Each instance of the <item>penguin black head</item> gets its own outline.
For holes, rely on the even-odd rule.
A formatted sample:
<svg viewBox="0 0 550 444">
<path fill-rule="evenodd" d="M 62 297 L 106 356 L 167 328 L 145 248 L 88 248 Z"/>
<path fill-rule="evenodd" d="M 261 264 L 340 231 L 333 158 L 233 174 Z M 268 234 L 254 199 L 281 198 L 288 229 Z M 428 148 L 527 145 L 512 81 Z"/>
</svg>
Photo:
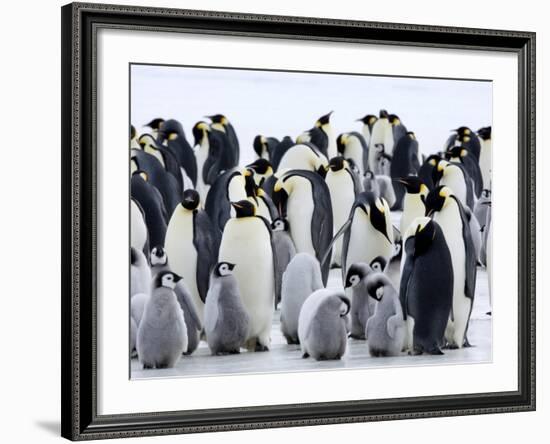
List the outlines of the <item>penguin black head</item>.
<svg viewBox="0 0 550 444">
<path fill-rule="evenodd" d="M 368 265 L 364 263 L 359 262 L 353 264 L 350 266 L 346 275 L 344 286 L 346 288 L 354 287 L 360 282 L 372 271 Z"/>
<path fill-rule="evenodd" d="M 274 220 L 271 224 L 272 230 L 275 231 L 282 231 L 289 232 L 290 228 L 289 221 L 285 218 L 279 217 Z"/>
<path fill-rule="evenodd" d="M 193 189 L 189 189 L 184 191 L 183 196 L 183 200 L 182 198 L 181 204 L 184 208 L 191 211 L 197 209 L 199 205 L 200 201 L 200 196 L 198 192 Z"/>
<path fill-rule="evenodd" d="M 221 114 L 214 114 L 216 115 L 206 116 L 205 117 L 210 119 L 213 122 L 211 123 L 216 123 L 224 125 L 224 126 L 227 125 L 228 121 L 227 117 Z"/>
<path fill-rule="evenodd" d="M 154 265 L 166 265 L 167 261 L 167 256 L 163 247 L 159 245 L 160 246 L 155 246 L 151 251 L 151 264 Z"/>
<path fill-rule="evenodd" d="M 442 208 L 444 208 L 448 199 L 452 194 L 450 188 L 443 186 L 438 186 L 429 192 L 425 200 L 426 212 L 426 216 L 432 216 L 434 212 L 441 211 Z"/>
<path fill-rule="evenodd" d="M 372 171 L 368 170 L 364 172 L 364 178 L 367 179 L 371 180 L 375 179 L 375 175 Z"/>
<path fill-rule="evenodd" d="M 491 194 L 491 190 L 487 189 L 483 189 L 481 195 L 482 197 L 486 198 L 490 198 Z"/>
<path fill-rule="evenodd" d="M 228 262 L 219 262 L 215 267 L 214 271 L 214 275 L 218 277 L 222 277 L 226 276 L 231 275 L 233 270 L 235 266 L 236 265 Z"/>
<path fill-rule="evenodd" d="M 253 148 L 256 154 L 257 154 L 260 158 L 263 153 L 264 149 L 265 149 L 266 139 L 263 135 L 258 135 L 254 138 L 253 143 Z"/>
<path fill-rule="evenodd" d="M 382 273 L 377 273 L 370 276 L 367 281 L 367 291 L 370 297 L 371 297 L 377 301 L 380 302 L 383 298 L 386 286 L 391 284 L 386 276 Z"/>
<path fill-rule="evenodd" d="M 200 145 L 201 141 L 202 141 L 206 133 L 207 133 L 211 130 L 210 129 L 207 123 L 203 121 L 198 121 L 193 127 L 192 131 L 194 139 L 194 146 Z"/>
<path fill-rule="evenodd" d="M 383 109 L 382 108 L 379 112 L 379 118 L 388 118 L 388 114 L 387 110 Z"/>
<path fill-rule="evenodd" d="M 490 126 L 486 127 L 484 127 L 480 128 L 477 132 L 477 135 L 483 140 L 490 140 L 491 138 L 492 127 Z"/>
<path fill-rule="evenodd" d="M 374 115 L 370 114 L 368 114 L 363 117 L 356 120 L 359 121 L 360 121 L 364 124 L 369 126 L 370 128 L 375 123 L 378 118 Z"/>
<path fill-rule="evenodd" d="M 383 272 L 385 269 L 387 264 L 387 260 L 382 256 L 378 256 L 374 259 L 370 262 L 370 266 L 374 272 Z"/>
<path fill-rule="evenodd" d="M 399 178 L 395 180 L 404 185 L 407 191 L 407 193 L 411 194 L 428 193 L 428 189 L 422 180 L 417 176 L 410 175 L 404 178 Z"/>
<path fill-rule="evenodd" d="M 436 232 L 436 222 L 429 218 L 418 218 L 416 227 L 413 226 L 409 229 L 414 230 L 414 235 L 413 244 L 414 248 L 413 251 L 408 250 L 409 253 L 416 257 L 420 256 L 426 252 L 430 246 L 435 236 Z M 407 240 L 408 245 L 411 240 L 410 236 Z"/>
<path fill-rule="evenodd" d="M 395 126 L 400 124 L 401 122 L 399 116 L 398 116 L 395 114 L 390 114 L 389 116 L 388 114 L 388 119 L 392 126 Z"/>
<path fill-rule="evenodd" d="M 322 127 L 322 126 L 330 123 L 330 117 L 333 112 L 334 111 L 332 111 L 327 114 L 322 116 L 316 121 L 315 126 L 318 127 Z"/>
<path fill-rule="evenodd" d="M 453 130 L 451 130 L 455 132 L 460 136 L 468 136 L 472 134 L 472 133 L 471 129 L 465 126 L 462 126 Z"/>
<path fill-rule="evenodd" d="M 344 153 L 348 138 L 348 134 L 344 133 L 343 133 L 338 136 L 336 140 L 337 146 L 337 152 L 342 155 L 344 154 Z"/>
<path fill-rule="evenodd" d="M 346 167 L 345 160 L 342 156 L 336 156 L 331 159 L 328 166 L 329 169 L 334 172 L 342 170 L 342 169 Z"/>
<path fill-rule="evenodd" d="M 162 126 L 164 124 L 165 120 L 161 118 L 155 118 L 143 126 L 149 127 L 154 130 L 159 130 Z"/>
<path fill-rule="evenodd" d="M 170 271 L 163 271 L 165 272 L 158 273 L 155 277 L 153 283 L 153 288 L 157 288 L 164 287 L 174 289 L 176 285 L 182 278 L 178 275 Z"/>
<path fill-rule="evenodd" d="M 388 229 L 386 222 L 386 213 L 389 209 L 386 202 L 383 198 L 376 197 L 375 193 L 369 192 L 364 192 L 359 195 L 359 197 L 362 201 L 361 206 L 368 216 L 373 227 L 385 236 L 391 244 L 387 231 Z"/>
<path fill-rule="evenodd" d="M 251 169 L 252 170 L 256 173 L 262 175 L 273 173 L 273 169 L 271 164 L 268 160 L 261 158 L 246 166 L 247 169 Z"/>
<path fill-rule="evenodd" d="M 251 217 L 256 215 L 256 209 L 255 205 L 251 202 L 247 200 L 243 200 L 236 202 L 231 202 L 231 204 L 235 209 L 237 218 L 247 217 Z"/>
</svg>

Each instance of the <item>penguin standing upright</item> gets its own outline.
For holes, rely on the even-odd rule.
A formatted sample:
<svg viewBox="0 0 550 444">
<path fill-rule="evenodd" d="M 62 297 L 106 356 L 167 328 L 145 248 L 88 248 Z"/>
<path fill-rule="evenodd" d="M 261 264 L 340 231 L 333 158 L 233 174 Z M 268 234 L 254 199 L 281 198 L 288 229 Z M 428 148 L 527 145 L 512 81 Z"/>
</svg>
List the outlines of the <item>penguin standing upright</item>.
<svg viewBox="0 0 550 444">
<path fill-rule="evenodd" d="M 475 293 L 477 261 L 469 224 L 465 211 L 460 201 L 448 187 L 440 186 L 429 192 L 426 201 L 427 216 L 433 215 L 433 218 L 440 226 L 451 255 L 453 275 L 453 291 L 452 310 L 445 334 L 449 348 L 459 348 L 469 345 L 467 338 L 467 330 Z"/>
<path fill-rule="evenodd" d="M 301 170 L 293 170 L 284 174 L 276 183 L 274 189 L 273 201 L 278 208 L 281 216 L 286 217 L 290 226 L 290 234 L 295 245 L 297 252 L 306 252 L 317 258 L 320 262 L 327 251 L 333 235 L 333 228 L 332 207 L 329 189 L 322 177 L 317 173 Z M 326 261 L 321 266 L 324 286 L 327 282 L 331 262 Z"/>
<path fill-rule="evenodd" d="M 244 344 L 249 335 L 250 319 L 240 295 L 238 283 L 233 273 L 236 264 L 221 262 L 216 265 L 211 275 L 211 284 L 206 301 L 205 312 L 205 331 L 208 345 L 213 355 L 230 354 L 240 353 L 240 349 Z"/>
<path fill-rule="evenodd" d="M 338 154 L 347 159 L 352 159 L 359 170 L 360 177 L 368 170 L 368 147 L 364 137 L 360 133 L 354 132 L 350 133 L 344 133 L 339 135 L 336 141 Z"/>
<path fill-rule="evenodd" d="M 369 298 L 366 286 L 366 279 L 373 271 L 369 264 L 359 262 L 351 265 L 348 271 L 344 283 L 345 290 L 351 289 L 351 306 L 350 310 L 351 318 L 351 326 L 350 337 L 357 339 L 366 339 L 365 334 L 366 324 L 369 318 L 373 315 L 375 302 L 373 299 Z"/>
<path fill-rule="evenodd" d="M 442 354 L 441 348 L 444 344 L 444 334 L 451 312 L 453 297 L 454 275 L 453 260 L 442 230 L 438 223 L 426 217 L 420 217 L 413 220 L 409 226 L 404 236 L 404 258 L 400 289 L 400 298 L 403 309 L 404 316 L 408 329 L 406 348 L 412 353 L 417 354 L 425 353 L 434 354 Z"/>
<path fill-rule="evenodd" d="M 351 209 L 353 206 L 357 193 L 360 192 L 358 180 L 354 173 L 351 170 L 347 161 L 342 157 L 338 156 L 330 159 L 329 168 L 325 180 L 330 192 L 331 203 L 333 215 L 333 225 L 334 229 L 333 236 L 340 229 L 347 220 Z M 342 244 L 342 239 L 338 239 L 333 247 L 332 266 L 341 266 Z"/>
<path fill-rule="evenodd" d="M 268 222 L 263 218 L 256 216 L 256 207 L 248 199 L 231 203 L 236 212 L 236 217 L 229 220 L 225 226 L 219 250 L 219 262 L 227 262 L 235 265 L 234 275 L 237 281 L 243 303 L 247 310 L 250 318 L 250 328 L 246 348 L 257 351 L 265 351 L 269 349 L 271 338 L 271 327 L 274 308 L 274 283 L 275 257 L 272 246 L 271 229 Z"/>
<path fill-rule="evenodd" d="M 158 134 L 158 139 L 159 144 L 166 143 L 167 148 L 175 157 L 178 161 L 183 182 L 183 190 L 196 187 L 197 181 L 197 165 L 195 156 L 192 148 L 187 140 L 181 123 L 173 119 L 164 122 Z"/>
<path fill-rule="evenodd" d="M 247 197 L 257 208 L 257 215 L 265 218 L 270 223 L 279 216 L 278 211 L 272 201 L 271 197 L 261 188 L 254 182 L 254 177 L 250 172 L 250 170 L 245 170 L 244 174 L 245 178 L 245 189 Z"/>
<path fill-rule="evenodd" d="M 136 342 L 136 347 L 140 361 L 144 369 L 157 368 L 171 368 L 175 366 L 183 352 L 187 350 L 187 331 L 183 314 L 173 289 L 181 278 L 176 274 L 169 272 L 164 272 L 155 277 L 152 294 L 144 308 L 143 318 L 138 327 Z"/>
<path fill-rule="evenodd" d="M 398 293 L 387 276 L 381 273 L 376 273 L 369 276 L 366 284 L 369 297 L 374 299 L 376 302 L 373 315 L 367 321 L 365 329 L 368 340 L 369 354 L 374 357 L 391 356 L 397 356 L 401 351 L 406 332 L 402 308 L 399 299 Z"/>
<path fill-rule="evenodd" d="M 149 294 L 151 279 L 151 271 L 147 262 L 147 259 L 142 251 L 131 247 L 130 250 L 130 297 L 138 293 L 142 293 Z"/>
<path fill-rule="evenodd" d="M 399 229 L 401 233 L 405 233 L 408 227 L 413 220 L 417 218 L 425 215 L 425 207 L 424 202 L 429 190 L 422 180 L 416 176 L 410 176 L 397 179 L 404 187 L 406 192 L 403 201 L 403 212 L 401 216 Z"/>
<path fill-rule="evenodd" d="M 201 321 L 203 321 L 204 309 L 204 303 L 208 289 L 209 276 L 212 266 L 216 263 L 219 243 L 219 234 L 205 211 L 199 208 L 200 200 L 197 190 L 185 190 L 181 204 L 175 210 L 169 222 L 166 234 L 165 250 L 170 260 L 171 269 L 182 277 L 191 295 Z"/>
<path fill-rule="evenodd" d="M 396 146 L 400 139 L 406 136 L 408 133 L 406 126 L 402 123 L 400 117 L 394 114 L 390 114 L 388 117 L 392 130 L 392 137 L 394 142 L 392 150 L 387 150 L 393 155 Z"/>
<path fill-rule="evenodd" d="M 368 114 L 363 117 L 359 119 L 357 119 L 357 121 L 361 121 L 363 124 L 362 130 L 362 134 L 368 147 L 369 145 L 370 147 L 370 142 L 374 123 L 378 120 L 376 116 L 371 114 Z"/>
<path fill-rule="evenodd" d="M 448 161 L 462 164 L 466 170 L 473 184 L 473 189 L 475 196 L 479 198 L 483 188 L 483 179 L 478 161 L 462 146 L 455 146 L 446 152 L 445 155 Z"/>
<path fill-rule="evenodd" d="M 287 219 L 280 217 L 275 219 L 274 219 L 271 225 L 272 229 L 272 236 L 274 252 L 276 258 L 275 281 L 275 308 L 281 300 L 281 291 L 283 274 L 286 270 L 287 266 L 296 254 L 296 248 L 290 234 L 290 226 Z"/>
<path fill-rule="evenodd" d="M 438 184 L 440 186 L 448 186 L 452 191 L 454 196 L 459 199 L 462 205 L 467 206 L 473 210 L 474 202 L 473 184 L 464 166 L 458 163 L 452 163 L 442 160 L 438 163 L 437 170 L 441 175 Z"/>
<path fill-rule="evenodd" d="M 242 200 L 247 198 L 247 194 L 245 184 L 245 178 L 240 170 L 233 168 L 223 173 L 216 179 L 207 195 L 204 207 L 206 212 L 209 216 L 211 221 L 221 234 L 227 221 L 231 216 L 232 207 L 231 202 Z"/>
<path fill-rule="evenodd" d="M 447 151 L 451 148 L 456 145 L 463 145 L 474 157 L 479 162 L 481 146 L 480 141 L 476 134 L 469 128 L 465 126 L 463 126 L 451 131 L 455 132 L 448 139 L 445 145 L 445 151 Z"/>
<path fill-rule="evenodd" d="M 333 111 L 332 111 L 327 114 L 320 117 L 315 123 L 314 127 L 300 135 L 297 139 L 297 142 L 301 143 L 306 142 L 312 142 L 327 158 L 331 158 L 337 155 L 336 144 L 333 134 L 332 127 L 330 123 L 330 118 Z"/>
<path fill-rule="evenodd" d="M 403 199 L 406 191 L 404 185 L 398 179 L 412 175 L 416 175 L 420 167 L 418 159 L 418 142 L 413 132 L 407 132 L 404 136 L 399 139 L 396 144 L 393 155 L 390 168 L 390 175 L 392 179 L 393 188 L 396 196 L 395 204 L 390 208 L 393 210 L 401 210 L 403 205 Z"/>
<path fill-rule="evenodd" d="M 492 161 L 492 151 L 491 126 L 479 128 L 477 134 L 480 140 L 480 149 L 479 166 L 481 171 L 483 186 L 484 189 L 492 190 L 491 189 Z"/>
<path fill-rule="evenodd" d="M 227 117 L 221 114 L 218 114 L 210 116 L 205 116 L 212 121 L 211 128 L 220 132 L 226 135 L 229 142 L 230 147 L 233 153 L 233 159 L 235 163 L 232 166 L 238 165 L 240 156 L 240 148 L 238 138 L 235 130 L 233 126 L 230 122 Z"/>
<path fill-rule="evenodd" d="M 298 323 L 298 334 L 303 358 L 311 357 L 318 361 L 323 360 L 340 360 L 345 353 L 347 342 L 347 317 L 351 305 L 349 299 L 340 291 L 321 289 L 313 293 L 306 299 L 301 308 Z"/>
<path fill-rule="evenodd" d="M 281 142 L 279 140 L 273 137 L 266 137 L 262 135 L 257 135 L 253 141 L 253 147 L 254 151 L 259 159 L 271 160 L 275 147 Z"/>
</svg>

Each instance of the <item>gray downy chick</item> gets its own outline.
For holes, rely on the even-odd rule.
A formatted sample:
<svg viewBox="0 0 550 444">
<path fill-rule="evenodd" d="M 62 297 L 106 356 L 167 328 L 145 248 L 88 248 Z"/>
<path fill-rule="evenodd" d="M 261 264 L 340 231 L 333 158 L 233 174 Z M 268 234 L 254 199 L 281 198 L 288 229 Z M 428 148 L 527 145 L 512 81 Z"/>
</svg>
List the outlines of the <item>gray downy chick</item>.
<svg viewBox="0 0 550 444">
<path fill-rule="evenodd" d="M 379 184 L 374 173 L 372 171 L 368 170 L 364 173 L 363 180 L 363 191 L 368 192 L 372 192 L 376 197 L 380 197 L 380 189 Z"/>
<path fill-rule="evenodd" d="M 386 200 L 390 208 L 395 204 L 396 197 L 390 175 L 377 175 L 376 180 L 378 184 L 380 192 L 380 197 Z"/>
<path fill-rule="evenodd" d="M 249 333 L 249 316 L 241 299 L 237 281 L 232 272 L 236 265 L 226 262 L 219 262 L 211 273 L 210 282 L 210 287 L 206 298 L 204 316 L 204 326 L 208 345 L 213 355 L 230 354 L 240 353 L 240 348 L 244 346 Z"/>
<path fill-rule="evenodd" d="M 289 229 L 290 227 L 288 221 L 284 218 L 277 218 L 271 223 L 272 231 L 272 241 L 275 255 L 277 259 L 276 261 L 275 280 L 275 308 L 281 300 L 281 291 L 283 275 L 289 263 L 296 254 L 296 249 L 293 241 L 290 235 Z"/>
<path fill-rule="evenodd" d="M 136 346 L 139 359 L 144 369 L 157 368 L 171 368 L 175 366 L 183 352 L 187 350 L 187 332 L 183 312 L 180 307 L 174 292 L 177 282 L 182 278 L 171 272 L 162 272 L 155 277 L 151 296 L 146 304 L 142 319 L 138 327 Z"/>
<path fill-rule="evenodd" d="M 374 313 L 372 317 L 367 321 L 366 330 L 370 355 L 374 357 L 395 356 L 399 354 L 402 349 L 405 336 L 405 325 L 401 305 L 398 294 L 388 277 L 382 273 L 370 274 L 367 280 L 367 289 L 370 297 L 376 301 Z"/>
<path fill-rule="evenodd" d="M 357 339 L 365 339 L 365 330 L 367 320 L 371 317 L 374 312 L 375 301 L 368 297 L 366 285 L 366 278 L 374 271 L 369 264 L 359 262 L 351 265 L 348 271 L 344 284 L 346 289 L 351 289 L 351 307 L 350 311 L 351 319 L 351 326 L 350 337 Z"/>
<path fill-rule="evenodd" d="M 339 360 L 345 354 L 347 341 L 347 318 L 350 308 L 350 301 L 341 290 L 320 289 L 309 296 L 302 306 L 298 324 L 298 332 L 303 358 L 312 357 L 316 360 Z"/>
<path fill-rule="evenodd" d="M 282 279 L 281 302 L 281 330 L 286 339 L 288 344 L 299 344 L 298 331 L 298 321 L 303 303 L 312 293 L 319 289 L 323 288 L 322 278 L 320 266 L 318 260 L 308 253 L 297 253 L 290 262 L 283 275 Z"/>
</svg>

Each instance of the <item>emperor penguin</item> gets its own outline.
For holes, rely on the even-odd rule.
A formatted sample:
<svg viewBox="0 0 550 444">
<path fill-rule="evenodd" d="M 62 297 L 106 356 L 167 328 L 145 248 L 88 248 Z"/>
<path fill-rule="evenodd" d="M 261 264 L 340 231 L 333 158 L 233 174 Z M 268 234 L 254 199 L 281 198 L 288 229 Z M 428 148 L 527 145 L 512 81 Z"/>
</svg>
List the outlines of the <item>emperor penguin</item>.
<svg viewBox="0 0 550 444">
<path fill-rule="evenodd" d="M 340 360 L 345 353 L 347 342 L 347 316 L 350 310 L 350 300 L 339 290 L 319 289 L 306 299 L 301 308 L 298 323 L 298 335 L 303 358 L 311 357 L 318 361 L 325 360 Z"/>
<path fill-rule="evenodd" d="M 472 182 L 465 168 L 461 164 L 451 163 L 445 160 L 440 160 L 437 167 L 437 171 L 441 173 L 441 177 L 437 185 L 449 187 L 452 191 L 454 196 L 460 201 L 462 205 L 473 209 L 474 203 L 474 195 L 472 187 Z"/>
<path fill-rule="evenodd" d="M 481 172 L 482 177 L 483 187 L 485 189 L 491 190 L 492 161 L 492 147 L 491 130 L 491 126 L 479 128 L 477 134 L 480 140 L 480 151 L 479 164 Z"/>
<path fill-rule="evenodd" d="M 238 164 L 240 155 L 240 148 L 238 138 L 235 130 L 233 126 L 227 117 L 222 114 L 217 114 L 210 116 L 205 116 L 210 119 L 212 123 L 211 128 L 220 132 L 226 135 L 229 142 L 230 147 L 233 152 L 233 157 L 236 166 Z"/>
<path fill-rule="evenodd" d="M 280 142 L 279 140 L 273 137 L 266 137 L 262 135 L 257 135 L 253 141 L 253 147 L 254 151 L 260 160 L 261 159 L 270 160 L 276 147 Z"/>
<path fill-rule="evenodd" d="M 418 175 L 429 189 L 433 189 L 439 179 L 439 174 L 437 170 L 438 163 L 442 158 L 438 155 L 433 154 L 427 157 L 422 164 L 418 172 Z"/>
<path fill-rule="evenodd" d="M 449 187 L 440 186 L 430 191 L 426 199 L 426 215 L 431 216 L 440 226 L 451 255 L 453 275 L 453 294 L 451 314 L 445 334 L 448 348 L 460 348 L 464 346 L 469 346 L 467 335 L 468 324 L 473 304 L 475 292 L 477 267 L 477 260 L 468 220 L 461 202 L 453 193 Z"/>
<path fill-rule="evenodd" d="M 238 284 L 233 272 L 235 264 L 220 261 L 214 268 L 211 274 L 211 283 L 206 300 L 205 313 L 205 332 L 208 345 L 213 355 L 232 354 L 240 353 L 240 348 L 244 346 L 249 335 L 250 323 L 250 318 L 241 298 Z"/>
<path fill-rule="evenodd" d="M 178 184 L 178 189 L 181 193 L 184 188 L 183 181 L 183 177 L 181 173 L 178 160 L 172 152 L 162 145 L 158 144 L 154 137 L 150 134 L 141 134 L 138 140 L 138 148 L 155 157 L 159 162 L 163 168 L 175 178 Z"/>
<path fill-rule="evenodd" d="M 242 171 L 236 168 L 232 168 L 219 176 L 212 185 L 206 199 L 204 207 L 214 226 L 219 230 L 220 236 L 223 231 L 225 225 L 231 216 L 232 212 L 231 202 L 247 199 L 246 184 L 246 179 Z"/>
<path fill-rule="evenodd" d="M 330 120 L 333 111 L 320 117 L 315 123 L 313 128 L 300 136 L 297 140 L 299 142 L 310 142 L 317 146 L 320 151 L 328 158 L 331 158 L 337 155 L 336 145 Z"/>
<path fill-rule="evenodd" d="M 375 258 L 379 256 L 389 259 L 394 251 L 394 231 L 391 222 L 390 210 L 387 202 L 382 198 L 377 198 L 372 192 L 361 192 L 357 197 L 346 222 L 332 240 L 329 249 L 339 237 L 343 235 L 342 256 L 342 277 L 344 281 L 350 266 L 355 263 L 362 262 L 369 264 Z M 323 265 L 328 255 L 328 249 L 321 263 Z"/>
<path fill-rule="evenodd" d="M 161 144 L 165 143 L 168 149 L 174 156 L 177 160 L 179 165 L 179 169 L 183 183 L 182 190 L 196 187 L 197 181 L 197 162 L 192 148 L 186 138 L 183 127 L 179 121 L 171 119 L 164 122 L 158 134 L 157 141 Z"/>
<path fill-rule="evenodd" d="M 142 319 L 138 327 L 136 342 L 136 347 L 139 359 L 144 369 L 157 368 L 171 368 L 176 365 L 183 352 L 187 350 L 188 337 L 183 312 L 178 303 L 174 290 L 177 283 L 181 278 L 173 272 L 164 272 L 157 275 L 153 283 L 152 293 L 145 307 Z"/>
<path fill-rule="evenodd" d="M 279 166 L 280 161 L 288 149 L 289 149 L 296 144 L 290 136 L 285 136 L 274 148 L 272 153 L 270 157 L 270 161 L 274 171 L 277 171 Z"/>
<path fill-rule="evenodd" d="M 406 126 L 402 122 L 398 115 L 390 114 L 388 117 L 392 130 L 392 135 L 394 143 L 392 151 L 392 155 L 394 152 L 397 144 L 401 138 L 405 137 L 408 133 Z"/>
<path fill-rule="evenodd" d="M 368 170 L 368 146 L 363 135 L 357 132 L 351 132 L 349 133 L 343 133 L 338 136 L 336 140 L 338 154 L 347 159 L 352 159 L 359 170 L 360 177 Z"/>
<path fill-rule="evenodd" d="M 396 195 L 396 199 L 395 204 L 390 208 L 393 210 L 401 210 L 403 206 L 403 199 L 406 191 L 404 186 L 398 179 L 412 175 L 416 175 L 420 167 L 418 158 L 419 146 L 414 132 L 408 132 L 397 141 L 392 158 L 390 169 L 390 175 L 392 179 L 393 188 Z"/>
<path fill-rule="evenodd" d="M 368 170 L 363 174 L 363 191 L 368 192 L 372 192 L 376 197 L 380 197 L 380 190 L 379 183 L 376 179 L 376 175 L 372 171 Z"/>
<path fill-rule="evenodd" d="M 245 167 L 245 175 L 252 175 L 256 184 L 260 187 L 262 187 L 267 179 L 273 176 L 274 172 L 273 168 L 271 164 L 268 160 L 264 159 L 258 159 Z"/>
<path fill-rule="evenodd" d="M 131 238 L 130 242 L 131 246 L 141 251 L 147 251 L 148 247 L 148 235 L 147 226 L 145 222 L 145 216 L 143 210 L 137 201 L 131 198 L 130 201 L 130 229 L 131 233 L 130 238 Z"/>
<path fill-rule="evenodd" d="M 365 335 L 368 339 L 369 354 L 373 357 L 380 357 L 395 356 L 399 355 L 402 349 L 406 331 L 402 308 L 400 302 L 398 293 L 387 276 L 381 273 L 376 273 L 368 276 L 366 284 L 369 297 L 375 300 L 374 314 L 366 321 Z"/>
<path fill-rule="evenodd" d="M 483 188 L 483 179 L 478 161 L 461 145 L 450 148 L 445 154 L 445 156 L 448 161 L 455 163 L 459 163 L 463 165 L 473 183 L 473 191 L 478 199 Z"/>
<path fill-rule="evenodd" d="M 161 118 L 155 118 L 143 126 L 151 128 L 151 133 L 155 139 L 159 136 L 158 135 L 159 131 L 163 124 L 164 124 L 165 120 Z"/>
<path fill-rule="evenodd" d="M 426 217 L 418 217 L 412 221 L 404 235 L 404 258 L 400 289 L 400 298 L 407 327 L 407 339 L 405 347 L 411 354 L 442 354 L 441 348 L 445 343 L 444 338 L 446 326 L 451 315 L 453 299 L 454 277 L 453 260 L 442 229 L 436 221 Z"/>
<path fill-rule="evenodd" d="M 237 215 L 227 222 L 224 229 L 219 251 L 218 261 L 236 264 L 234 274 L 239 288 L 243 303 L 248 312 L 250 319 L 250 326 L 247 344 L 248 350 L 265 351 L 269 349 L 271 338 L 271 327 L 274 308 L 275 255 L 273 250 L 271 228 L 268 222 L 263 218 L 256 216 L 256 208 L 253 203 L 247 200 L 232 203 Z"/>
<path fill-rule="evenodd" d="M 282 175 L 275 184 L 274 189 L 273 201 L 278 208 L 280 215 L 287 218 L 290 226 L 290 233 L 297 252 L 306 252 L 317 258 L 321 262 L 323 255 L 327 253 L 333 234 L 333 216 L 330 192 L 326 183 L 319 174 L 310 171 L 300 170 L 292 170 Z M 324 286 L 326 285 L 330 268 L 330 262 L 326 261 L 321 266 Z"/>
<path fill-rule="evenodd" d="M 278 171 L 297 170 L 317 171 L 324 177 L 328 163 L 327 157 L 323 154 L 312 144 L 308 142 L 304 142 L 293 146 L 288 149 L 280 160 L 278 168 Z"/>
<path fill-rule="evenodd" d="M 448 138 L 444 148 L 445 148 L 445 152 L 456 145 L 463 145 L 474 156 L 477 161 L 479 161 L 480 153 L 481 148 L 479 139 L 475 133 L 469 128 L 465 126 L 462 126 L 458 128 L 453 130 L 453 134 Z"/>
<path fill-rule="evenodd" d="M 365 141 L 367 144 L 367 146 L 370 146 L 370 143 L 373 126 L 377 120 L 377 116 L 370 114 L 368 114 L 363 117 L 356 120 L 363 123 L 362 130 L 362 134 L 364 137 Z"/>
<path fill-rule="evenodd" d="M 139 250 L 133 247 L 130 247 L 130 296 L 139 293 L 149 294 L 151 282 L 151 271 L 146 258 L 142 250 Z"/>
<path fill-rule="evenodd" d="M 391 125 L 388 118 L 389 116 L 386 110 L 380 110 L 379 117 L 374 124 L 372 130 L 369 145 L 369 169 L 376 173 L 378 168 L 378 160 L 380 156 L 384 152 L 391 155 L 393 150 L 393 133 Z"/>
<path fill-rule="evenodd" d="M 281 300 L 281 293 L 283 274 L 290 262 L 296 254 L 296 248 L 290 234 L 290 226 L 287 219 L 278 216 L 271 224 L 274 253 L 276 257 L 275 282 L 275 309 Z"/>
<path fill-rule="evenodd" d="M 424 202 L 429 190 L 428 188 L 420 178 L 416 176 L 409 176 L 396 179 L 396 181 L 402 184 L 405 189 L 405 195 L 403 201 L 403 212 L 401 216 L 399 229 L 401 233 L 405 233 L 408 227 L 413 220 L 417 218 L 425 215 L 425 207 Z"/>
<path fill-rule="evenodd" d="M 482 191 L 480 198 L 476 201 L 473 212 L 479 223 L 482 229 L 486 223 L 487 219 L 487 213 L 490 209 L 491 195 L 491 191 L 487 189 Z"/>
<path fill-rule="evenodd" d="M 205 211 L 200 208 L 200 199 L 197 190 L 186 190 L 183 195 L 183 199 L 181 203 L 175 210 L 169 222 L 166 234 L 166 241 L 164 247 L 170 261 L 170 266 L 173 271 L 182 277 L 191 295 L 202 323 L 204 312 L 204 303 L 208 289 L 210 271 L 217 259 L 219 242 L 219 234 Z"/>
<path fill-rule="evenodd" d="M 324 287 L 321 276 L 321 272 L 318 260 L 308 253 L 297 253 L 288 265 L 282 277 L 281 300 L 281 330 L 288 344 L 299 344 L 298 331 L 298 322 L 301 308 L 305 300 L 314 292 Z"/>
<path fill-rule="evenodd" d="M 373 315 L 375 302 L 372 298 L 369 298 L 366 285 L 366 280 L 369 275 L 374 272 L 370 265 L 365 263 L 359 262 L 351 265 L 348 271 L 344 283 L 345 290 L 351 289 L 351 306 L 350 310 L 351 320 L 351 326 L 350 337 L 357 339 L 365 339 L 366 325 L 368 319 Z"/>
<path fill-rule="evenodd" d="M 339 156 L 331 159 L 329 163 L 327 174 L 325 178 L 326 183 L 329 189 L 333 216 L 333 225 L 334 229 L 333 236 L 342 227 L 347 220 L 352 207 L 355 201 L 356 196 L 360 191 L 360 185 L 356 176 L 351 170 L 347 161 L 343 157 Z M 342 244 L 342 239 L 338 239 L 333 247 L 332 266 L 337 267 L 341 266 Z"/>
</svg>

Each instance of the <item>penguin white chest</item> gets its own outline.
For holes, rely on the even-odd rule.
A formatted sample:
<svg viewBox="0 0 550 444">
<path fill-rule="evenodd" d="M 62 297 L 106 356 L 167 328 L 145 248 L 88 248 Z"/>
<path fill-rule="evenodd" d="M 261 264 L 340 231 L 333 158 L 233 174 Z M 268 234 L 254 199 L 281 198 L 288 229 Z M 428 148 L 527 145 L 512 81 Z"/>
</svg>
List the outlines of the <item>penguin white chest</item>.
<svg viewBox="0 0 550 444">
<path fill-rule="evenodd" d="M 331 201 L 333 211 L 334 231 L 336 233 L 347 220 L 355 199 L 354 183 L 349 173 L 345 170 L 341 170 L 336 172 L 330 171 L 327 173 L 326 180 L 330 193 Z"/>
<path fill-rule="evenodd" d="M 311 229 L 315 202 L 313 200 L 312 188 L 309 181 L 304 181 L 303 185 L 295 188 L 290 194 L 287 203 L 287 215 L 290 226 L 290 230 L 292 238 L 296 247 L 296 252 L 307 252 L 315 257 L 315 251 L 313 245 Z"/>
<path fill-rule="evenodd" d="M 359 140 L 355 137 L 350 137 L 350 138 L 347 144 L 346 149 L 344 153 L 344 157 L 351 158 L 359 169 L 361 176 L 364 174 L 363 161 L 363 148 Z"/>
<path fill-rule="evenodd" d="M 457 169 L 453 171 L 446 174 L 442 177 L 440 181 L 440 185 L 448 186 L 452 190 L 454 195 L 459 199 L 461 203 L 465 206 L 467 205 L 467 192 L 466 185 L 463 174 L 460 170 Z"/>
<path fill-rule="evenodd" d="M 195 151 L 195 155 L 197 164 L 197 190 L 201 196 L 201 200 L 205 201 L 206 193 L 208 188 L 203 179 L 203 171 L 204 165 L 209 155 L 209 143 L 206 138 L 199 146 Z"/>
<path fill-rule="evenodd" d="M 401 218 L 400 225 L 400 232 L 404 234 L 410 224 L 415 218 L 419 217 L 423 217 L 425 214 L 425 206 L 420 197 L 420 194 L 414 194 L 406 193 L 404 198 L 403 211 Z"/>
<path fill-rule="evenodd" d="M 360 262 L 370 263 L 376 256 L 381 256 L 388 258 L 391 256 L 393 247 L 391 243 L 387 240 L 385 236 L 373 227 L 368 217 L 362 210 L 356 210 L 351 226 L 351 230 L 346 261 L 346 268 L 349 268 L 353 263 Z"/>
</svg>

